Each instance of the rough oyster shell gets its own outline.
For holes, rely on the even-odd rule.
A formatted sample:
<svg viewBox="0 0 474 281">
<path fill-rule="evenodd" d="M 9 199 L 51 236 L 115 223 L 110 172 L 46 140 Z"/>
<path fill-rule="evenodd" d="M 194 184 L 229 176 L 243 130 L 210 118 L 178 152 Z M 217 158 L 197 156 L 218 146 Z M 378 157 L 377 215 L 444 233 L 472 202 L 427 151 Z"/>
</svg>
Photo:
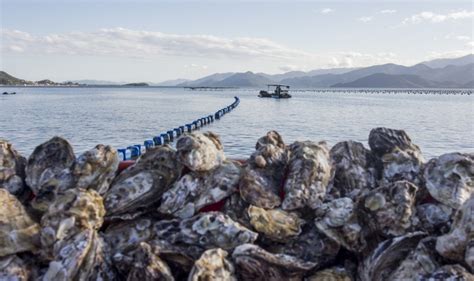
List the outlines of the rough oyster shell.
<svg viewBox="0 0 474 281">
<path fill-rule="evenodd" d="M 336 199 L 327 203 L 322 204 L 316 211 L 317 218 L 315 220 L 315 224 L 318 229 L 327 236 L 341 245 L 345 248 L 351 251 L 358 252 L 364 249 L 367 244 L 363 230 L 362 225 L 359 221 L 356 208 L 353 201 L 350 198 L 344 197 Z"/>
<path fill-rule="evenodd" d="M 211 132 L 202 133 L 198 132 L 193 132 L 193 133 L 185 135 L 178 139 L 176 146 L 179 161 L 191 170 L 200 172 L 212 170 L 222 163 L 225 159 L 222 145 L 218 135 Z"/>
<path fill-rule="evenodd" d="M 223 207 L 221 211 L 228 216 L 233 220 L 241 224 L 247 228 L 251 229 L 252 227 L 250 223 L 250 219 L 247 212 L 249 205 L 245 200 L 243 200 L 239 193 L 233 193 L 230 197 L 226 199 Z"/>
<path fill-rule="evenodd" d="M 434 202 L 436 203 L 427 203 L 416 206 L 416 215 L 420 222 L 419 229 L 428 233 L 437 235 L 446 233 L 449 231 L 454 213 L 453 209 L 447 206 L 440 203 Z"/>
<path fill-rule="evenodd" d="M 195 262 L 202 254 L 205 250 L 199 246 L 186 244 L 182 243 L 175 243 L 173 244 L 167 241 L 163 240 L 154 239 L 149 242 L 152 247 L 154 252 L 159 254 L 159 256 L 169 264 L 176 277 L 180 273 L 183 275 L 188 276 L 190 271 L 193 266 Z"/>
<path fill-rule="evenodd" d="M 338 254 L 340 249 L 340 247 L 338 243 L 328 237 L 324 234 L 317 230 L 315 224 L 308 224 L 303 226 L 302 233 L 298 236 L 287 240 L 286 244 L 275 244 L 267 249 L 273 253 L 276 253 L 288 255 L 305 261 L 315 263 L 315 269 L 321 268 L 333 262 Z"/>
<path fill-rule="evenodd" d="M 374 128 L 369 135 L 369 145 L 371 149 L 379 159 L 380 163 L 378 165 L 382 175 L 382 182 L 387 183 L 402 180 L 407 180 L 412 182 L 418 186 L 423 188 L 423 180 L 421 173 L 424 163 L 424 159 L 418 146 L 412 143 L 405 131 L 385 128 Z M 418 195 L 421 197 L 425 196 L 424 190 L 419 190 L 420 194 Z"/>
<path fill-rule="evenodd" d="M 441 280 L 446 280 L 467 281 L 474 280 L 474 275 L 470 273 L 463 267 L 457 264 L 453 264 L 455 265 L 445 265 L 441 267 L 431 274 L 424 276 L 422 280 L 432 281 Z"/>
<path fill-rule="evenodd" d="M 25 209 L 15 196 L 11 194 L 5 189 L 0 189 L 0 257 L 16 253 L 27 251 L 35 251 L 39 243 L 39 225 L 33 221 L 27 213 Z"/>
<path fill-rule="evenodd" d="M 421 240 L 420 241 L 415 249 L 409 253 L 407 257 L 400 264 L 397 269 L 392 272 L 388 280 L 418 280 L 422 279 L 423 275 L 430 274 L 432 273 L 441 266 L 441 261 L 435 250 L 436 237 L 428 237 Z"/>
<path fill-rule="evenodd" d="M 328 191 L 334 198 L 345 197 L 349 197 L 354 200 L 363 189 L 372 189 L 376 187 L 377 183 L 377 172 L 374 165 L 375 161 L 374 156 L 369 150 L 364 147 L 362 143 L 351 141 L 345 141 L 338 143 L 331 148 L 330 155 L 334 174 Z"/>
<path fill-rule="evenodd" d="M 345 268 L 341 267 L 333 267 L 331 268 L 325 269 L 317 272 L 309 277 L 305 278 L 305 281 L 350 281 L 355 280 L 351 274 L 351 273 L 346 270 Z"/>
<path fill-rule="evenodd" d="M 239 187 L 242 198 L 250 204 L 267 209 L 278 207 L 281 203 L 280 192 L 281 194 L 281 185 L 285 175 L 288 162 L 288 151 L 280 135 L 275 131 L 269 131 L 266 135 L 258 140 L 256 146 L 256 150 L 251 156 L 243 172 Z"/>
<path fill-rule="evenodd" d="M 242 280 L 301 280 L 302 275 L 316 266 L 316 264 L 312 262 L 306 262 L 292 256 L 281 254 L 273 254 L 263 249 L 256 245 L 250 244 L 244 244 L 237 247 L 233 252 L 232 257 L 236 266 L 238 274 Z"/>
<path fill-rule="evenodd" d="M 73 182 L 72 175 L 68 171 L 75 161 L 75 156 L 72 148 L 68 141 L 59 137 L 53 137 L 52 139 L 36 147 L 35 149 L 28 159 L 26 170 L 26 182 L 35 194 L 35 195 L 39 195 L 43 192 L 56 192 L 58 188 L 65 189 L 70 188 Z"/>
<path fill-rule="evenodd" d="M 128 248 L 132 248 L 137 247 L 140 242 L 146 242 L 154 237 L 153 226 L 155 220 L 151 218 L 137 218 L 137 219 L 125 221 L 118 223 L 113 224 L 106 229 L 104 233 L 104 238 L 110 246 L 113 253 L 122 252 Z"/>
<path fill-rule="evenodd" d="M 474 154 L 449 153 L 430 160 L 426 166 L 424 173 L 424 177 L 426 181 L 426 186 L 431 196 L 440 202 L 455 209 L 459 209 L 464 202 L 474 193 Z"/>
<path fill-rule="evenodd" d="M 304 221 L 295 214 L 276 209 L 272 210 L 267 210 L 254 206 L 250 206 L 247 211 L 251 224 L 256 231 L 263 234 L 268 238 L 275 241 L 287 241 L 287 239 L 298 235 L 301 233 L 301 227 Z"/>
<path fill-rule="evenodd" d="M 168 146 L 161 146 L 148 151 L 138 159 L 134 165 L 128 168 L 115 178 L 110 188 L 104 196 L 104 202 L 107 212 L 107 218 L 112 219 L 116 218 L 127 219 L 132 219 L 145 212 L 149 211 L 152 206 L 158 203 L 162 195 L 180 175 L 183 166 L 178 163 L 175 150 Z"/>
<path fill-rule="evenodd" d="M 201 213 L 189 219 L 177 220 L 164 220 L 158 222 L 153 226 L 158 239 L 166 240 L 172 243 L 181 243 L 193 245 L 197 245 L 206 249 L 215 248 L 221 248 L 227 250 L 234 248 L 239 245 L 246 243 L 253 243 L 257 238 L 258 234 L 249 230 L 240 224 L 233 221 L 227 216 L 219 212 L 210 212 L 206 213 Z"/>
<path fill-rule="evenodd" d="M 0 280 L 13 281 L 26 281 L 31 280 L 31 274 L 30 269 L 26 263 L 20 258 L 16 255 L 8 255 L 10 256 L 0 257 Z"/>
<path fill-rule="evenodd" d="M 282 209 L 287 210 L 293 210 L 306 207 L 313 209 L 317 207 L 321 203 L 325 196 L 327 187 L 331 176 L 331 167 L 329 157 L 329 152 L 324 142 L 317 143 L 306 141 L 304 142 L 295 142 L 290 147 L 290 151 L 289 172 L 284 185 L 285 197 L 282 203 Z"/>
<path fill-rule="evenodd" d="M 380 243 L 370 255 L 365 258 L 363 262 L 359 264 L 358 274 L 360 280 L 387 280 L 393 272 L 397 269 L 399 265 L 408 255 L 413 248 L 415 248 L 419 241 L 426 236 L 423 232 L 414 232 L 404 235 L 386 240 Z"/>
<path fill-rule="evenodd" d="M 77 159 L 72 169 L 72 173 L 75 178 L 75 187 L 77 188 L 92 189 L 96 191 L 101 195 L 105 194 L 109 187 L 111 182 L 115 176 L 119 162 L 117 151 L 112 147 L 99 144 L 94 148 L 85 152 L 80 156 Z"/>
<path fill-rule="evenodd" d="M 467 248 L 470 246 L 470 242 L 474 237 L 474 195 L 472 195 L 470 199 L 465 202 L 455 215 L 454 221 L 448 234 L 438 237 L 436 244 L 436 250 L 442 256 L 455 261 L 461 262 L 467 258 L 468 260 L 473 258 L 466 255 Z M 470 264 L 467 260 L 466 264 Z"/>
<path fill-rule="evenodd" d="M 359 208 L 364 214 L 364 220 L 367 226 L 372 230 L 387 236 L 400 236 L 407 232 L 412 226 L 413 221 L 416 220 L 415 212 L 415 197 L 418 188 L 413 184 L 407 181 L 399 181 L 387 184 L 367 192 L 361 195 Z"/>
<path fill-rule="evenodd" d="M 241 171 L 240 166 L 234 162 L 226 161 L 215 169 L 205 174 L 190 173 L 184 176 L 174 184 L 172 188 L 164 193 L 162 197 L 162 201 L 158 211 L 165 214 L 171 214 L 177 217 L 184 218 L 189 218 L 202 208 L 211 204 L 218 202 L 227 197 L 236 191 L 238 187 Z"/>
<path fill-rule="evenodd" d="M 233 264 L 227 259 L 228 253 L 222 249 L 216 248 L 218 249 L 211 249 L 204 252 L 201 256 L 195 263 L 188 278 L 188 281 L 199 281 L 204 280 L 208 281 L 217 280 L 224 280 L 237 281 L 235 274 L 235 270 Z"/>
<path fill-rule="evenodd" d="M 27 197 L 30 190 L 24 184 L 25 173 L 26 159 L 19 154 L 13 147 L 10 143 L 0 138 L 0 188 L 5 188 L 12 194 L 18 197 L 22 202 Z"/>
<path fill-rule="evenodd" d="M 131 268 L 128 269 L 128 273 L 127 280 L 130 281 L 138 280 L 143 281 L 155 281 L 153 280 L 171 281 L 175 280 L 168 265 L 157 255 L 153 251 L 151 246 L 147 244 L 142 242 L 138 246 L 131 254 Z"/>
</svg>

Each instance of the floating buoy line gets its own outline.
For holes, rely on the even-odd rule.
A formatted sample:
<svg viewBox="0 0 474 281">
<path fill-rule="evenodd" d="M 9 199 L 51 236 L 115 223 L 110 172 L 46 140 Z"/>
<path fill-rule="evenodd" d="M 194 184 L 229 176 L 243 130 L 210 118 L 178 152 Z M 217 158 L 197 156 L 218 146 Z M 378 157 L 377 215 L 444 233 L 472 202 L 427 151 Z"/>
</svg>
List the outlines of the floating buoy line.
<svg viewBox="0 0 474 281">
<path fill-rule="evenodd" d="M 200 128 L 212 123 L 216 120 L 220 120 L 224 115 L 230 112 L 239 105 L 240 101 L 239 97 L 234 97 L 234 102 L 228 106 L 221 109 L 217 111 L 213 114 L 197 119 L 192 122 L 166 131 L 150 139 L 145 140 L 143 144 L 137 144 L 126 147 L 128 148 L 123 148 L 117 149 L 120 161 L 133 160 L 137 158 L 148 150 L 154 147 L 166 144 L 171 143 L 176 139 L 185 133 L 189 133 Z"/>
<path fill-rule="evenodd" d="M 291 92 L 304 92 L 327 93 L 331 93 L 335 92 L 340 93 L 351 93 L 374 94 L 410 94 L 441 95 L 469 95 L 473 94 L 474 89 L 378 89 L 374 88 L 370 89 L 359 88 L 355 89 L 345 88 L 333 88 L 335 89 L 329 88 L 331 89 L 299 89 L 291 90 Z"/>
</svg>

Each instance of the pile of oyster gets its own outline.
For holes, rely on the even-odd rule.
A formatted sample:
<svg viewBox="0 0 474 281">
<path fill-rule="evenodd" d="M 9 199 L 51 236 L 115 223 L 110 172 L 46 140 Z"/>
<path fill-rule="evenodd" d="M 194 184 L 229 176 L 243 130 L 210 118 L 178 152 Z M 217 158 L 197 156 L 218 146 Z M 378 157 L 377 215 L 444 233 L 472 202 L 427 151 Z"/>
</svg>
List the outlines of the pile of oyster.
<svg viewBox="0 0 474 281">
<path fill-rule="evenodd" d="M 420 150 L 402 130 L 376 128 L 371 131 L 368 140 L 370 149 L 355 141 L 342 141 L 329 149 L 324 142 L 298 141 L 288 146 L 277 132 L 271 131 L 257 141 L 255 150 L 249 158 L 238 161 L 225 158 L 220 138 L 212 133 L 193 132 L 178 139 L 175 149 L 169 146 L 161 146 L 148 150 L 132 165 L 120 172 L 117 151 L 109 146 L 99 145 L 77 157 L 67 140 L 56 137 L 38 146 L 27 160 L 7 142 L 0 139 L 0 280 L 303 280 L 474 280 L 474 153 L 448 153 L 425 162 Z"/>
</svg>

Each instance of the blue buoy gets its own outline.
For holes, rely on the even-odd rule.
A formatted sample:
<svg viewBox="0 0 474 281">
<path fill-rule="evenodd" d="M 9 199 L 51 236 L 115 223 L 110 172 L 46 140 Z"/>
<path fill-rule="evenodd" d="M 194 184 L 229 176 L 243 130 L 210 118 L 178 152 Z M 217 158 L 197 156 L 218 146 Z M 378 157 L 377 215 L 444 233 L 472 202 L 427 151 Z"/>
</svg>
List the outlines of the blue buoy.
<svg viewBox="0 0 474 281">
<path fill-rule="evenodd" d="M 192 131 L 193 127 L 193 125 L 191 124 L 186 124 L 187 132 L 191 133 L 190 132 Z"/>
<path fill-rule="evenodd" d="M 167 133 L 169 137 L 170 141 L 173 141 L 174 137 L 174 133 L 173 130 L 169 130 L 168 132 L 167 130 Z"/>
<path fill-rule="evenodd" d="M 132 159 L 132 150 L 128 148 L 125 150 L 125 160 L 129 160 Z"/>
<path fill-rule="evenodd" d="M 162 133 L 161 136 L 163 139 L 163 143 L 165 144 L 169 142 L 170 142 L 170 138 L 168 134 L 166 133 Z"/>
<path fill-rule="evenodd" d="M 138 148 L 139 152 L 139 155 L 141 155 L 145 153 L 146 151 L 146 147 L 144 145 L 136 144 L 137 145 L 133 145 Z"/>
<path fill-rule="evenodd" d="M 146 149 L 147 150 L 148 150 L 154 147 L 154 141 L 152 140 L 146 140 L 144 141 L 144 145 Z"/>
<path fill-rule="evenodd" d="M 176 133 L 176 137 L 179 137 L 181 134 L 181 129 L 179 128 L 175 128 L 174 130 Z"/>
<path fill-rule="evenodd" d="M 185 130 L 185 126 L 181 126 L 179 127 L 181 131 L 181 134 L 184 134 Z"/>
<path fill-rule="evenodd" d="M 118 153 L 119 160 L 121 161 L 125 161 L 126 159 L 126 149 L 117 149 Z"/>
<path fill-rule="evenodd" d="M 199 123 L 200 122 L 196 121 L 191 122 L 194 124 L 195 128 L 195 129 L 199 128 Z"/>
<path fill-rule="evenodd" d="M 140 154 L 140 149 L 136 146 L 130 146 L 126 148 L 128 149 L 126 150 L 130 150 L 131 152 L 131 158 L 134 158 L 139 156 Z"/>
<path fill-rule="evenodd" d="M 155 136 L 153 139 L 154 143 L 156 146 L 161 145 L 164 143 L 164 139 L 160 136 Z"/>
</svg>

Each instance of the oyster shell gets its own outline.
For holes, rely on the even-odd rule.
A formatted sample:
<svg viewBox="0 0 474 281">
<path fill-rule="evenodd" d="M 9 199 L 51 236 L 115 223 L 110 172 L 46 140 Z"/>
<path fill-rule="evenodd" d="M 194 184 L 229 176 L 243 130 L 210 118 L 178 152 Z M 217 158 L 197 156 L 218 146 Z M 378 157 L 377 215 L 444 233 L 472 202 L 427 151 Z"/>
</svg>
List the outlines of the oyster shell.
<svg viewBox="0 0 474 281">
<path fill-rule="evenodd" d="M 356 279 L 351 275 L 352 274 L 345 269 L 346 268 L 340 267 L 333 267 L 319 271 L 312 275 L 306 278 L 305 277 L 305 281 L 351 281 Z"/>
<path fill-rule="evenodd" d="M 315 224 L 319 231 L 320 231 L 330 238 L 338 243 L 348 250 L 356 252 L 360 252 L 365 248 L 367 244 L 363 230 L 363 224 L 360 223 L 357 215 L 357 211 L 353 201 L 350 198 L 344 197 L 336 199 L 327 203 L 322 204 L 316 211 L 317 218 L 315 220 Z"/>
<path fill-rule="evenodd" d="M 276 209 L 272 210 L 267 210 L 254 206 L 250 206 L 247 211 L 250 218 L 250 223 L 256 231 L 263 234 L 268 238 L 275 241 L 287 241 L 287 239 L 298 235 L 301 233 L 301 227 L 304 221 L 295 214 Z"/>
<path fill-rule="evenodd" d="M 25 201 L 26 197 L 29 195 L 30 191 L 24 183 L 25 173 L 26 159 L 17 152 L 10 143 L 0 138 L 0 188 L 5 188 L 12 194 L 18 197 L 21 201 Z"/>
<path fill-rule="evenodd" d="M 205 250 L 201 246 L 192 245 L 181 243 L 175 243 L 173 244 L 167 241 L 163 240 L 153 239 L 149 243 L 152 247 L 153 251 L 158 254 L 161 258 L 167 262 L 172 269 L 172 270 L 176 277 L 180 274 L 187 277 L 196 260 L 200 257 Z"/>
<path fill-rule="evenodd" d="M 314 208 L 321 204 L 326 194 L 326 190 L 331 176 L 331 167 L 329 157 L 329 152 L 324 142 L 316 143 L 309 141 L 303 142 L 295 142 L 290 147 L 290 151 L 289 172 L 284 185 L 285 197 L 282 203 L 282 209 L 287 210 L 293 210 L 305 207 Z"/>
<path fill-rule="evenodd" d="M 271 209 L 277 207 L 281 204 L 281 200 L 280 196 L 282 183 L 285 175 L 288 162 L 288 151 L 280 135 L 275 131 L 269 131 L 266 135 L 262 137 L 257 141 L 256 150 L 251 156 L 243 172 L 239 187 L 242 198 L 250 204 L 267 209 Z"/>
<path fill-rule="evenodd" d="M 388 280 L 422 280 L 423 275 L 430 274 L 440 267 L 442 263 L 440 259 L 435 250 L 436 237 L 428 237 L 421 240 L 420 241 L 414 250 L 410 252 L 406 258 L 399 264 L 398 268 L 391 273 Z"/>
<path fill-rule="evenodd" d="M 274 244 L 267 249 L 273 253 L 285 254 L 302 260 L 307 262 L 311 262 L 315 264 L 315 269 L 322 268 L 335 260 L 340 250 L 340 245 L 335 241 L 331 239 L 319 231 L 314 224 L 308 224 L 303 226 L 302 233 L 298 236 L 287 240 L 286 244 Z"/>
<path fill-rule="evenodd" d="M 153 226 L 158 239 L 166 240 L 172 243 L 182 243 L 192 245 L 196 245 L 206 249 L 215 248 L 221 248 L 227 250 L 234 248 L 239 245 L 246 243 L 253 243 L 257 238 L 257 233 L 251 231 L 238 223 L 231 220 L 228 216 L 218 212 L 199 213 L 192 218 L 180 220 L 163 220 L 158 222 Z"/>
<path fill-rule="evenodd" d="M 402 180 L 410 181 L 420 187 L 423 187 L 423 178 L 421 175 L 424 163 L 424 159 L 418 146 L 412 143 L 405 131 L 385 128 L 374 128 L 369 135 L 369 145 L 371 149 L 379 159 L 379 169 L 382 175 L 382 182 L 387 183 Z M 424 189 L 419 189 L 420 196 L 424 196 Z"/>
<path fill-rule="evenodd" d="M 454 213 L 453 209 L 447 206 L 440 203 L 427 203 L 416 206 L 416 215 L 420 222 L 419 229 L 428 233 L 437 235 L 446 233 L 449 231 Z"/>
<path fill-rule="evenodd" d="M 369 191 L 361 195 L 360 202 L 360 209 L 364 214 L 364 220 L 366 224 L 371 230 L 382 234 L 385 236 L 399 236 L 405 234 L 412 226 L 413 221 L 417 219 L 415 215 L 415 200 L 416 192 L 418 188 L 413 184 L 407 181 L 398 181 L 393 183 L 389 183 L 375 189 Z"/>
<path fill-rule="evenodd" d="M 404 235 L 386 240 L 380 243 L 370 255 L 365 258 L 363 262 L 359 264 L 358 274 L 360 280 L 387 280 L 393 272 L 397 269 L 399 265 L 408 255 L 413 248 L 415 248 L 419 241 L 426 236 L 423 232 L 414 232 Z"/>
<path fill-rule="evenodd" d="M 438 201 L 455 209 L 459 209 L 464 202 L 469 199 L 472 194 L 474 194 L 474 154 L 449 153 L 430 160 L 426 166 L 424 173 L 427 188 L 432 197 Z"/>
<path fill-rule="evenodd" d="M 26 281 L 31 280 L 31 274 L 30 270 L 23 260 L 16 255 L 8 255 L 10 256 L 0 257 L 0 280 L 13 281 Z"/>
<path fill-rule="evenodd" d="M 115 178 L 105 196 L 104 202 L 107 213 L 107 219 L 113 219 L 117 218 L 124 219 L 132 219 L 150 210 L 151 207 L 158 203 L 162 195 L 180 175 L 182 167 L 178 162 L 175 150 L 168 146 L 161 146 L 156 148 L 149 150 L 139 158 L 135 164 L 124 171 Z"/>
<path fill-rule="evenodd" d="M 35 251 L 39 245 L 39 225 L 32 220 L 23 206 L 14 195 L 10 194 L 6 189 L 0 189 L 0 257 L 26 251 Z"/>
<path fill-rule="evenodd" d="M 56 192 L 58 188 L 65 189 L 70 188 L 73 182 L 72 174 L 68 171 L 74 163 L 75 159 L 75 156 L 72 148 L 68 141 L 59 137 L 53 137 L 52 139 L 36 147 L 35 149 L 28 159 L 26 170 L 26 182 L 35 195 L 39 195 L 43 192 Z"/>
<path fill-rule="evenodd" d="M 374 189 L 377 185 L 377 174 L 374 156 L 369 150 L 364 147 L 362 143 L 351 141 L 346 141 L 338 143 L 331 148 L 330 155 L 334 174 L 328 191 L 334 198 L 345 197 L 349 197 L 354 200 L 363 189 Z"/>
<path fill-rule="evenodd" d="M 292 256 L 281 254 L 273 254 L 253 244 L 244 244 L 237 247 L 233 252 L 232 257 L 235 263 L 239 277 L 243 280 L 301 280 L 303 274 L 316 266 L 316 264 L 312 262 L 306 262 Z"/>
<path fill-rule="evenodd" d="M 239 193 L 234 193 L 228 198 L 227 198 L 221 211 L 228 216 L 233 220 L 241 224 L 247 228 L 251 229 L 252 227 L 250 223 L 250 219 L 247 212 L 249 205 L 246 201 L 243 200 Z"/>
<path fill-rule="evenodd" d="M 188 281 L 199 281 L 204 280 L 208 281 L 215 280 L 224 280 L 237 281 L 235 274 L 235 270 L 233 264 L 227 259 L 228 253 L 222 249 L 216 248 L 218 249 L 211 249 L 204 252 L 201 256 L 195 263 L 188 278 Z"/>
<path fill-rule="evenodd" d="M 470 273 L 463 267 L 457 264 L 453 264 L 455 265 L 445 265 L 441 267 L 431 274 L 427 275 L 423 277 L 423 280 L 431 281 L 442 280 L 446 280 L 467 281 L 474 280 L 474 275 Z"/>
<path fill-rule="evenodd" d="M 154 237 L 153 226 L 155 220 L 151 218 L 137 218 L 137 219 L 125 221 L 118 223 L 113 224 L 108 227 L 107 228 L 104 233 L 104 238 L 110 246 L 113 253 L 122 252 L 128 248 L 133 248 L 138 246 L 142 242 L 146 242 L 150 240 Z"/>
<path fill-rule="evenodd" d="M 194 171 L 200 172 L 212 170 L 222 163 L 225 159 L 222 145 L 218 135 L 211 132 L 202 133 L 198 132 L 193 132 L 193 133 L 185 135 L 179 138 L 176 145 L 177 152 L 179 161 L 191 170 Z"/>
<path fill-rule="evenodd" d="M 72 169 L 72 173 L 75 178 L 75 187 L 77 188 L 92 189 L 97 191 L 100 195 L 104 195 L 108 189 L 114 177 L 118 167 L 119 161 L 117 151 L 112 147 L 99 144 L 94 148 L 85 152 L 80 156 L 77 159 Z"/>
<path fill-rule="evenodd" d="M 241 170 L 239 165 L 233 162 L 226 161 L 215 169 L 205 174 L 190 173 L 184 176 L 174 184 L 172 188 L 165 192 L 162 197 L 162 201 L 158 211 L 165 214 L 171 214 L 177 217 L 184 218 L 189 218 L 202 208 L 211 204 L 218 202 L 234 193 L 237 189 L 239 182 Z"/>
<path fill-rule="evenodd" d="M 132 252 L 132 262 L 131 267 L 129 270 L 127 280 L 130 281 L 138 280 L 145 281 L 155 281 L 153 280 L 171 281 L 175 280 L 168 265 L 157 255 L 153 251 L 151 246 L 143 242 L 139 244 L 137 249 Z"/>
<path fill-rule="evenodd" d="M 460 262 L 464 261 L 466 257 L 466 252 L 469 246 L 470 241 L 474 238 L 474 195 L 472 195 L 470 199 L 465 202 L 455 215 L 454 221 L 448 234 L 438 237 L 436 244 L 436 249 L 439 254 L 448 259 Z"/>
</svg>

